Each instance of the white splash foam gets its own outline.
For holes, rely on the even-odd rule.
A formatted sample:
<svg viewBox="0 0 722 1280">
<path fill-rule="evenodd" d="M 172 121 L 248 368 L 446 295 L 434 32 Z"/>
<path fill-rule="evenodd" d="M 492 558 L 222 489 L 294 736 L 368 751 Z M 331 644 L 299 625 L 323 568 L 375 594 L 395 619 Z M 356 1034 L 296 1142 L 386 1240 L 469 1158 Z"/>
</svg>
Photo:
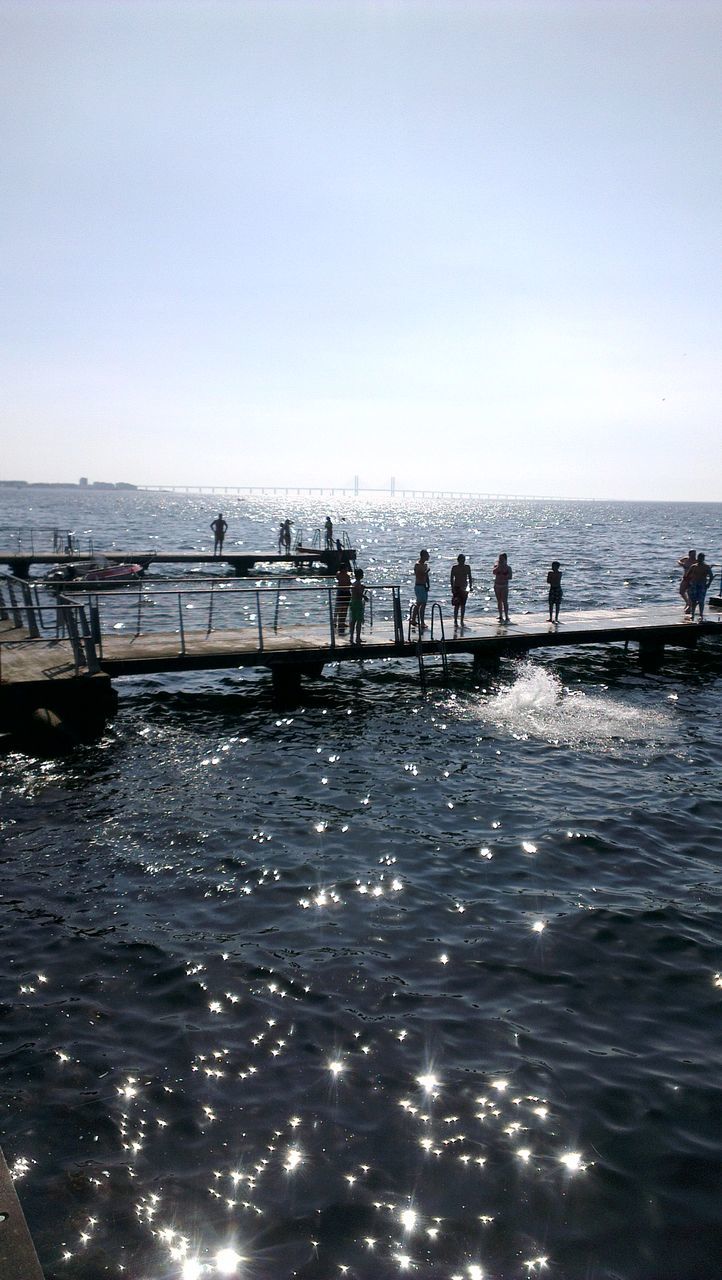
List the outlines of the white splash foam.
<svg viewBox="0 0 722 1280">
<path fill-rule="evenodd" d="M 666 710 L 643 709 L 608 696 L 566 689 L 555 672 L 528 662 L 519 665 L 517 677 L 512 685 L 503 687 L 479 703 L 478 712 L 483 721 L 518 738 L 533 738 L 579 746 L 609 745 L 616 742 L 665 739 L 669 736 L 673 721 Z"/>
</svg>

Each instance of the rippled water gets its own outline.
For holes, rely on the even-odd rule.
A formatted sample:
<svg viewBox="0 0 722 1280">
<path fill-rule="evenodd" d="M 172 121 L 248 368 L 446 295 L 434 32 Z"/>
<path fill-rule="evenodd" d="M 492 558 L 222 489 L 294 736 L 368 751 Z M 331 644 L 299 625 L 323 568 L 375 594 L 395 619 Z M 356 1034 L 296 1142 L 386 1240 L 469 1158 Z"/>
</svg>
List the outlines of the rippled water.
<svg viewBox="0 0 722 1280">
<path fill-rule="evenodd" d="M 527 1277 L 704 1280 L 719 1274 L 722 1209 L 720 830 L 717 818 L 722 748 L 718 693 L 722 654 L 712 643 L 671 654 L 659 675 L 645 675 L 621 646 L 556 651 L 479 679 L 467 661 L 453 661 L 448 687 L 432 664 L 425 698 L 412 663 L 330 667 L 293 710 L 274 708 L 268 674 L 228 672 L 120 681 L 120 714 L 99 743 L 58 762 L 6 756 L 1 769 L 3 835 L 0 996 L 3 1103 L 1 1140 L 48 1278 L 182 1280 L 237 1274 L 255 1279 L 414 1276 L 469 1280 Z M 330 509 L 346 519 L 369 579 L 409 581 L 409 566 L 422 543 L 432 551 L 432 581 L 444 599 L 450 561 L 465 549 L 479 584 L 469 611 L 491 610 L 490 565 L 504 547 L 514 567 L 512 609 L 539 608 L 551 556 L 564 561 L 566 605 L 674 600 L 677 557 L 696 543 L 715 557 L 721 507 L 496 504 L 477 511 L 348 503 Z M 126 545 L 206 546 L 210 505 L 192 497 L 33 494 L 10 499 L 3 523 L 70 524 Z M 231 543 L 272 546 L 281 498 L 227 503 Z M 318 503 L 293 499 L 300 522 L 313 528 L 326 513 Z"/>
</svg>

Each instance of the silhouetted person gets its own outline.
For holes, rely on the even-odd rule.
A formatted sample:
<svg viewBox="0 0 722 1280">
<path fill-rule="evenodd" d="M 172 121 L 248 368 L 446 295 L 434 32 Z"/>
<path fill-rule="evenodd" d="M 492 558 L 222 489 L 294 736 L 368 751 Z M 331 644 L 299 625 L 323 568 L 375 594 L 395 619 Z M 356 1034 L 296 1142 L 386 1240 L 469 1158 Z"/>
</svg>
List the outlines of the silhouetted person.
<svg viewBox="0 0 722 1280">
<path fill-rule="evenodd" d="M 330 516 L 326 516 L 324 527 L 325 533 L 325 548 L 328 550 L 334 550 L 333 526 L 332 521 Z"/>
<path fill-rule="evenodd" d="M 711 567 L 706 563 L 705 554 L 700 552 L 695 563 L 690 566 L 688 591 L 690 600 L 690 618 L 694 619 L 695 609 L 699 607 L 699 623 L 703 622 L 703 615 L 706 592 L 714 576 Z"/>
<path fill-rule="evenodd" d="M 210 527 L 214 535 L 214 556 L 222 554 L 224 538 L 228 527 L 227 523 L 223 517 L 222 513 L 219 513 L 217 518 L 210 523 Z"/>
<path fill-rule="evenodd" d="M 509 622 L 508 601 L 508 587 L 512 577 L 512 569 L 508 562 L 507 553 L 501 553 L 492 571 L 494 578 L 494 590 L 496 598 L 500 622 Z"/>
<path fill-rule="evenodd" d="M 551 568 L 547 576 L 547 582 L 549 586 L 548 600 L 549 610 L 549 622 L 559 622 L 559 611 L 563 595 L 561 583 L 562 575 L 560 568 L 560 562 L 554 560 L 551 565 Z"/>
<path fill-rule="evenodd" d="M 412 611 L 411 622 L 412 629 L 418 627 L 420 632 L 425 631 L 425 613 L 430 587 L 430 579 L 428 566 L 429 554 L 426 549 L 421 549 L 418 561 L 414 564 L 414 584 L 415 604 Z"/>
<path fill-rule="evenodd" d="M 463 629 L 465 610 L 469 592 L 473 585 L 472 576 L 470 566 L 466 564 L 466 558 L 464 554 L 458 554 L 457 563 L 451 567 L 450 579 L 452 602 L 454 613 L 454 627 L 457 628 L 460 620 Z"/>
</svg>

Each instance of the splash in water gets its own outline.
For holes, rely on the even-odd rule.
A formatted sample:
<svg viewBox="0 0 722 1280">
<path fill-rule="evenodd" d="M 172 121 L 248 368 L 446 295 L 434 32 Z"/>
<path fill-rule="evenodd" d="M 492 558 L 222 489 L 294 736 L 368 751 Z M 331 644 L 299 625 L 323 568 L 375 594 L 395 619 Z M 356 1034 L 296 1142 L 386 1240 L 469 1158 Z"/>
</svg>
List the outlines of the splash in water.
<svg viewBox="0 0 722 1280">
<path fill-rule="evenodd" d="M 671 725 L 669 713 L 648 709 L 641 709 L 608 696 L 567 689 L 557 674 L 546 668 L 527 662 L 519 665 L 517 677 L 512 685 L 503 687 L 480 704 L 479 710 L 485 721 L 519 738 L 538 738 L 575 745 L 607 745 L 616 741 L 659 740 L 668 736 Z"/>
</svg>

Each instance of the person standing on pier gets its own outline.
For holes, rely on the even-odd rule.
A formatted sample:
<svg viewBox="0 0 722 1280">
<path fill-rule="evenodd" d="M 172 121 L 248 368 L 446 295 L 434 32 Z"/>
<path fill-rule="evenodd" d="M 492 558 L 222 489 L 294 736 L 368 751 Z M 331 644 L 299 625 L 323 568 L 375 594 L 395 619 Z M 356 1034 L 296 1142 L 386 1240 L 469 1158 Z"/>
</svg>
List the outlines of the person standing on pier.
<svg viewBox="0 0 722 1280">
<path fill-rule="evenodd" d="M 457 563 L 451 567 L 450 579 L 452 602 L 454 613 L 454 630 L 458 629 L 460 616 L 461 629 L 463 630 L 466 605 L 469 593 L 473 586 L 472 576 L 470 566 L 466 564 L 466 558 L 464 554 L 458 554 Z"/>
<path fill-rule="evenodd" d="M 214 556 L 222 554 L 224 538 L 228 527 L 227 523 L 223 517 L 222 513 L 219 513 L 217 518 L 210 523 L 210 527 L 214 535 Z"/>
<path fill-rule="evenodd" d="M 282 530 L 283 528 L 283 538 L 286 554 L 290 554 L 292 537 L 291 532 L 291 523 L 290 519 L 286 518 L 283 523 Z"/>
<path fill-rule="evenodd" d="M 554 560 L 551 565 L 551 568 L 547 576 L 547 582 L 549 586 L 548 600 L 549 608 L 549 622 L 559 623 L 559 611 L 563 595 L 561 583 L 562 578 L 562 574 L 560 570 L 560 562 Z"/>
<path fill-rule="evenodd" d="M 690 601 L 690 619 L 694 619 L 695 609 L 699 607 L 699 623 L 703 622 L 703 615 L 706 592 L 714 576 L 711 568 L 706 562 L 704 553 L 700 552 L 697 556 L 696 562 L 690 566 L 688 573 L 689 581 L 688 590 Z"/>
<path fill-rule="evenodd" d="M 350 645 L 362 645 L 361 630 L 364 620 L 366 595 L 363 584 L 364 571 L 360 569 L 355 569 L 355 580 L 351 588 L 350 608 L 349 612 L 350 620 Z"/>
<path fill-rule="evenodd" d="M 426 549 L 421 549 L 418 561 L 414 564 L 414 577 L 415 581 L 414 590 L 416 602 L 413 609 L 411 619 L 411 628 L 418 627 L 420 632 L 425 631 L 425 611 L 428 600 L 430 585 L 430 579 L 428 566 L 429 554 Z"/>
<path fill-rule="evenodd" d="M 507 553 L 501 553 L 492 571 L 494 578 L 494 591 L 496 597 L 500 623 L 509 622 L 508 601 L 508 587 L 512 577 L 512 569 L 508 562 Z"/>
<path fill-rule="evenodd" d="M 333 524 L 330 516 L 326 516 L 324 527 L 325 533 L 325 550 L 334 550 Z"/>
<path fill-rule="evenodd" d="M 683 574 L 679 586 L 679 592 L 685 603 L 685 613 L 689 613 L 691 609 L 691 605 L 688 588 L 689 586 L 689 572 L 692 566 L 697 561 L 697 555 L 696 550 L 691 549 L 686 557 L 680 558 L 677 563 L 683 570 Z"/>
<path fill-rule="evenodd" d="M 351 595 L 352 580 L 350 575 L 348 562 L 344 560 L 337 571 L 336 578 L 338 586 L 335 605 L 335 628 L 339 635 L 345 634 L 347 617 Z"/>
</svg>

